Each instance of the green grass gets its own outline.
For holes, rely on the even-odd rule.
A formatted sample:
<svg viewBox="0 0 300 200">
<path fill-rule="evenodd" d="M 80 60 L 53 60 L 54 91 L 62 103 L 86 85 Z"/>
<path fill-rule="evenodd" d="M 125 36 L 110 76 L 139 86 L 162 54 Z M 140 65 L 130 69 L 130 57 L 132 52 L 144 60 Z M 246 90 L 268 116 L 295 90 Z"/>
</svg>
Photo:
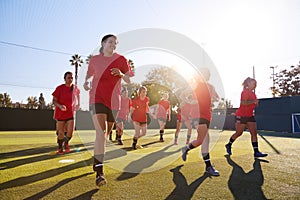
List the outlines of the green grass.
<svg viewBox="0 0 300 200">
<path fill-rule="evenodd" d="M 72 153 L 59 156 L 50 153 L 57 150 L 55 132 L 53 131 L 0 132 L 0 199 L 113 199 L 205 199 L 300 199 L 300 139 L 296 137 L 282 137 L 282 135 L 263 134 L 259 139 L 259 146 L 262 151 L 270 154 L 267 158 L 259 160 L 254 160 L 250 139 L 250 134 L 246 132 L 233 145 L 233 153 L 231 157 L 225 156 L 224 146 L 233 132 L 229 131 L 220 132 L 211 130 L 211 149 L 210 153 L 212 162 L 221 173 L 220 177 L 210 177 L 204 173 L 205 166 L 200 155 L 200 147 L 189 152 L 187 162 L 182 162 L 180 149 L 184 144 L 186 131 L 182 130 L 180 134 L 182 138 L 180 145 L 176 146 L 172 145 L 174 130 L 167 130 L 164 143 L 157 142 L 158 136 L 154 130 L 149 130 L 149 135 L 138 142 L 145 147 L 136 151 L 130 150 L 132 130 L 127 130 L 124 139 L 124 146 L 119 146 L 114 143 L 108 143 L 105 165 L 105 174 L 108 181 L 108 185 L 99 188 L 95 187 L 95 175 L 92 171 L 92 156 L 94 135 L 93 131 L 77 131 L 71 142 Z M 62 160 L 73 161 L 69 163 L 61 163 Z M 196 134 L 193 130 L 193 139 Z"/>
</svg>

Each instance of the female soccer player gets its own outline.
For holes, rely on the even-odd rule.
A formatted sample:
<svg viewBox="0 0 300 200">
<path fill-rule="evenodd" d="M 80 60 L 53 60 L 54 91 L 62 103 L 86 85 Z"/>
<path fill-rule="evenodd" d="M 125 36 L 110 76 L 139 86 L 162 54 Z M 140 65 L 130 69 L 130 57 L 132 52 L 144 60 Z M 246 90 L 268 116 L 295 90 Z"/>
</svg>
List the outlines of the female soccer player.
<svg viewBox="0 0 300 200">
<path fill-rule="evenodd" d="M 70 153 L 69 141 L 71 140 L 74 130 L 75 124 L 74 120 L 75 116 L 75 111 L 79 110 L 80 104 L 80 99 L 79 97 L 80 91 L 77 86 L 73 84 L 73 76 L 72 72 L 65 72 L 64 77 L 65 83 L 58 86 L 52 94 L 53 96 L 53 103 L 55 106 L 54 119 L 56 119 L 56 128 L 58 148 L 58 153 L 59 155 L 63 154 L 63 145 L 66 153 Z M 64 136 L 66 131 L 66 137 Z"/>
<path fill-rule="evenodd" d="M 256 121 L 254 115 L 254 109 L 258 104 L 259 101 L 254 93 L 257 83 L 255 79 L 249 77 L 243 81 L 243 90 L 241 94 L 241 97 L 240 106 L 237 110 L 235 114 L 235 118 L 236 122 L 235 124 L 236 128 L 236 132 L 230 137 L 229 142 L 225 145 L 227 153 L 230 155 L 232 154 L 231 148 L 234 141 L 240 136 L 241 136 L 246 127 L 247 127 L 251 135 L 251 139 L 252 145 L 254 152 L 254 157 L 265 157 L 269 154 L 263 153 L 261 153 L 258 148 L 257 132 L 256 125 Z"/>
<path fill-rule="evenodd" d="M 136 150 L 137 148 L 137 143 L 139 138 L 146 135 L 147 129 L 147 113 L 148 113 L 154 118 L 156 117 L 150 112 L 149 105 L 150 99 L 146 96 L 147 94 L 147 87 L 143 86 L 139 88 L 138 92 L 138 96 L 136 97 L 132 100 L 132 104 L 130 110 L 130 115 L 134 125 L 135 130 L 135 134 L 133 138 L 133 140 L 132 149 Z"/>
<path fill-rule="evenodd" d="M 182 148 L 182 159 L 186 162 L 187 155 L 189 150 L 193 149 L 201 145 L 201 151 L 203 159 L 206 165 L 206 172 L 213 176 L 219 176 L 219 172 L 211 165 L 209 151 L 209 133 L 208 131 L 211 119 L 211 109 L 212 99 L 216 99 L 219 97 L 215 91 L 213 86 L 207 82 L 210 77 L 210 71 L 206 68 L 201 68 L 201 76 L 196 78 L 196 86 L 193 90 L 194 96 L 194 100 L 190 103 L 194 104 L 191 114 L 194 127 L 197 129 L 197 139 L 192 141 L 186 146 Z"/>
<path fill-rule="evenodd" d="M 191 108 L 192 109 L 191 99 L 192 97 L 190 89 L 183 91 L 180 96 L 181 102 L 178 109 L 177 118 L 177 123 L 175 135 L 174 144 L 177 145 L 178 143 L 178 138 L 179 132 L 181 128 L 182 124 L 182 122 L 184 123 L 187 129 L 187 133 L 186 144 L 188 144 L 190 140 L 192 131 Z"/>
<path fill-rule="evenodd" d="M 100 54 L 91 57 L 86 75 L 84 86 L 85 90 L 90 90 L 89 95 L 90 110 L 92 115 L 93 123 L 96 131 L 96 135 L 94 147 L 94 162 L 93 169 L 96 173 L 96 185 L 99 186 L 106 184 L 107 182 L 104 176 L 103 167 L 107 133 L 111 131 L 114 124 L 115 118 L 120 107 L 121 80 L 123 80 L 127 83 L 130 83 L 131 70 L 129 65 L 124 56 L 114 52 L 117 44 L 117 36 L 110 34 L 103 36 L 101 44 Z M 92 78 L 92 88 L 89 87 L 89 79 Z"/>
<path fill-rule="evenodd" d="M 118 145 L 123 145 L 121 138 L 123 134 L 124 126 L 124 121 L 125 123 L 128 119 L 129 112 L 130 110 L 131 100 L 128 96 L 128 90 L 125 88 L 122 89 L 121 98 L 121 108 L 119 112 L 118 113 L 116 121 L 116 134 Z"/>
<path fill-rule="evenodd" d="M 170 101 L 168 100 L 169 96 L 168 93 L 164 93 L 161 100 L 159 100 L 156 111 L 156 117 L 158 120 L 159 125 L 160 129 L 160 142 L 164 142 L 163 136 L 166 123 L 167 119 L 169 122 L 171 119 L 171 112 Z"/>
</svg>

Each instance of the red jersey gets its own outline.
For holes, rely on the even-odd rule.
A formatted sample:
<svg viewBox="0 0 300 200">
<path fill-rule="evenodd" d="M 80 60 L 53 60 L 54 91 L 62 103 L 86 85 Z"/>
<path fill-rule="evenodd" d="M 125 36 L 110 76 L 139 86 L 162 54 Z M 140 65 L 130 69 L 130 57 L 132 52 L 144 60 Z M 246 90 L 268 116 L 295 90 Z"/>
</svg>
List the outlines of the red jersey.
<svg viewBox="0 0 300 200">
<path fill-rule="evenodd" d="M 66 111 L 62 111 L 60 108 L 56 107 L 55 106 L 54 119 L 59 120 L 66 120 L 74 117 L 75 113 L 76 105 L 76 98 L 78 98 L 80 93 L 80 91 L 77 86 L 73 85 L 72 87 L 68 87 L 64 84 L 58 86 L 52 94 L 52 96 L 56 98 L 58 103 L 62 105 L 65 105 L 67 110 Z M 73 90 L 72 88 L 73 86 Z"/>
<path fill-rule="evenodd" d="M 132 116 L 132 120 L 138 122 L 147 122 L 147 118 L 146 113 L 149 112 L 149 108 L 148 105 L 150 101 L 151 100 L 147 97 L 146 96 L 144 100 L 141 100 L 139 96 L 138 96 L 132 100 L 132 104 L 131 107 L 134 108 Z"/>
<path fill-rule="evenodd" d="M 181 116 L 183 120 L 183 121 L 188 120 L 192 119 L 191 118 L 191 116 L 192 104 L 190 104 L 186 102 L 184 102 L 182 106 L 181 104 Z"/>
<path fill-rule="evenodd" d="M 130 67 L 126 59 L 122 56 L 116 53 L 114 53 L 111 57 L 107 57 L 100 54 L 95 56 L 91 57 L 88 68 L 87 73 L 88 76 L 93 76 L 92 85 L 90 92 L 90 97 L 89 104 L 99 103 L 103 104 L 112 110 L 120 110 L 120 106 L 121 96 L 120 98 L 121 90 L 121 76 L 115 76 L 111 74 L 111 68 L 118 68 L 121 72 L 125 74 L 129 72 L 130 75 L 132 75 Z"/>
<path fill-rule="evenodd" d="M 240 104 L 240 106 L 237 110 L 235 114 L 236 116 L 249 117 L 254 116 L 254 109 L 256 105 L 254 102 L 253 104 L 245 105 Z M 254 92 L 248 89 L 244 89 L 241 94 L 241 101 L 243 100 L 247 100 L 249 101 L 257 99 L 257 98 Z"/>
<path fill-rule="evenodd" d="M 120 119 L 127 120 L 127 118 L 129 111 L 131 103 L 131 99 L 128 97 L 124 97 L 126 98 L 121 97 L 121 108 L 119 112 L 118 111 L 117 120 L 118 118 Z"/>
<path fill-rule="evenodd" d="M 213 87 L 211 85 L 205 82 L 198 82 L 198 84 L 195 90 L 194 91 L 194 97 L 198 102 L 197 106 L 196 107 L 192 109 L 192 118 L 203 118 L 209 121 L 211 121 L 211 98 L 210 91 L 209 87 Z"/>
<path fill-rule="evenodd" d="M 170 107 L 170 102 L 167 100 L 160 100 L 158 103 L 157 114 L 157 118 L 160 118 L 167 119 L 167 115 Z"/>
</svg>

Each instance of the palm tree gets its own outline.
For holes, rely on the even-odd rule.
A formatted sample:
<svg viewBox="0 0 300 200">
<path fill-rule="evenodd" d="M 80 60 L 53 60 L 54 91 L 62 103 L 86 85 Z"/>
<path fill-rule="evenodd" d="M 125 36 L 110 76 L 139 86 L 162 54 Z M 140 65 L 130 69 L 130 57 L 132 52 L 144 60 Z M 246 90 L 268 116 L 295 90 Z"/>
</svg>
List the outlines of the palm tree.
<svg viewBox="0 0 300 200">
<path fill-rule="evenodd" d="M 12 102 L 10 97 L 9 94 L 5 93 L 1 94 L 0 95 L 0 105 L 1 105 L 0 107 L 12 107 Z"/>
<path fill-rule="evenodd" d="M 72 59 L 68 60 L 72 63 L 70 64 L 75 66 L 75 85 L 77 85 L 78 71 L 78 67 L 80 67 L 83 62 L 84 61 L 80 58 L 82 57 L 77 54 L 76 54 L 72 56 Z"/>
<path fill-rule="evenodd" d="M 38 102 L 37 97 L 29 96 L 27 99 L 27 103 L 28 101 L 27 105 L 28 109 L 34 109 L 38 107 Z"/>
</svg>

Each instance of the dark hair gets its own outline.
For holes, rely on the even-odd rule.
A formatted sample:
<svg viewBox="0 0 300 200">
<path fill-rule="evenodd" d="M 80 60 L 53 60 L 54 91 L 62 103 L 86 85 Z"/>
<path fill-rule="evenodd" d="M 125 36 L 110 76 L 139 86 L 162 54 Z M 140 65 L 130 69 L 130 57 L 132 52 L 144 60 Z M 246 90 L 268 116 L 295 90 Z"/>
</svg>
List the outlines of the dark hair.
<svg viewBox="0 0 300 200">
<path fill-rule="evenodd" d="M 102 52 L 103 54 L 103 51 L 102 42 L 105 42 L 108 38 L 113 37 L 116 39 L 117 39 L 117 36 L 116 36 L 112 34 L 108 34 L 104 36 L 103 37 L 101 40 L 101 46 L 99 50 L 100 55 Z"/>
<path fill-rule="evenodd" d="M 112 34 L 108 34 L 106 35 L 101 39 L 101 43 L 106 41 L 108 38 L 113 37 L 116 39 L 117 39 L 117 36 L 116 36 Z"/>
<path fill-rule="evenodd" d="M 69 71 L 67 71 L 64 75 L 64 79 L 66 79 L 67 75 L 70 75 L 68 74 L 73 75 L 73 73 Z M 73 83 L 70 90 L 73 91 L 74 87 Z"/>
<path fill-rule="evenodd" d="M 141 86 L 138 90 L 138 94 L 140 94 L 142 90 L 148 91 L 147 90 L 147 88 L 145 86 Z"/>
<path fill-rule="evenodd" d="M 64 79 L 66 79 L 68 75 L 69 74 L 73 75 L 73 73 L 71 72 L 66 72 L 64 75 Z"/>
</svg>

